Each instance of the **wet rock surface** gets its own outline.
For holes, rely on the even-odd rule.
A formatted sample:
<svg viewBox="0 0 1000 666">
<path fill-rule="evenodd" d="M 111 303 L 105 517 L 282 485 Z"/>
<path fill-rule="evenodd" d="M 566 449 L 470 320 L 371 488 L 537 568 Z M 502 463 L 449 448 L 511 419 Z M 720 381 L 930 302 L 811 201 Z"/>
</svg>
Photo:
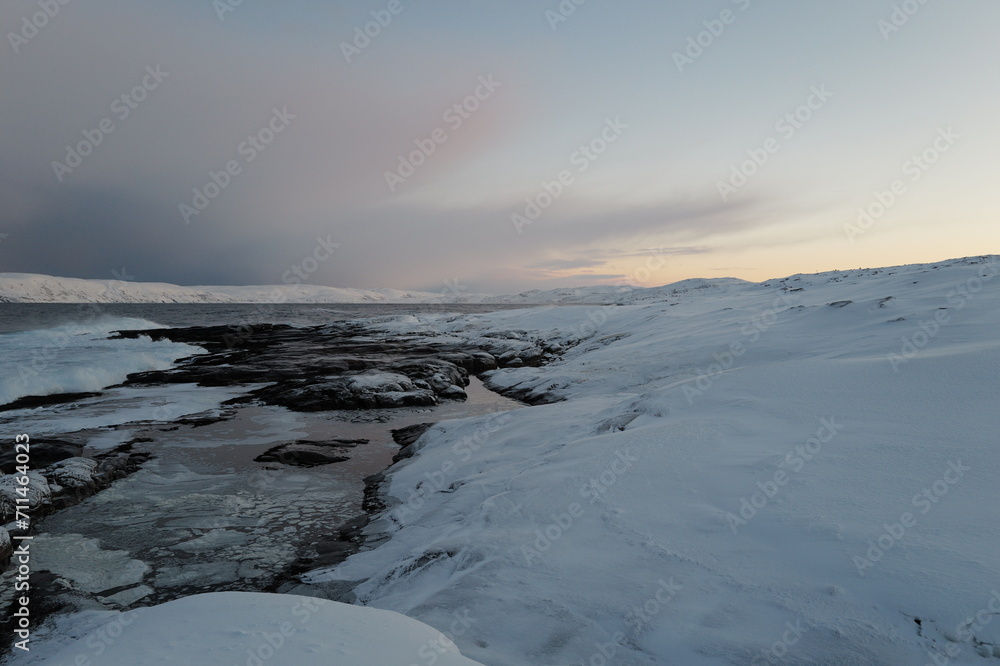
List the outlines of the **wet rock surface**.
<svg viewBox="0 0 1000 666">
<path fill-rule="evenodd" d="M 83 393 L 61 393 L 52 395 L 38 396 L 26 396 L 6 404 L 0 405 L 0 412 L 41 407 L 58 404 L 71 403 L 83 399 L 100 396 L 100 393 L 92 392 L 85 392 Z"/>
<path fill-rule="evenodd" d="M 401 428 L 392 430 L 393 439 L 402 447 L 408 446 L 413 443 L 429 429 L 433 427 L 434 423 L 421 423 Z"/>
<path fill-rule="evenodd" d="M 465 400 L 470 374 L 479 374 L 502 367 L 537 365 L 544 361 L 545 351 L 532 345 L 525 349 L 521 340 L 484 340 L 483 349 L 469 349 L 467 344 L 450 339 L 416 338 L 372 336 L 358 323 L 343 323 L 318 327 L 296 328 L 280 325 L 258 325 L 240 328 L 238 334 L 230 327 L 197 327 L 117 332 L 121 338 L 150 337 L 201 346 L 209 353 L 185 359 L 173 369 L 132 374 L 123 385 L 136 386 L 169 383 L 193 383 L 203 386 L 229 386 L 239 383 L 267 383 L 233 403 L 254 401 L 300 411 L 392 408 L 435 405 L 444 400 Z"/>
<path fill-rule="evenodd" d="M 81 455 L 84 447 L 83 443 L 53 439 L 35 438 L 30 441 L 30 458 L 33 467 L 38 468 L 69 458 Z M 0 470 L 5 474 L 13 474 L 17 465 L 16 459 L 18 452 L 12 447 L 6 447 L 0 454 Z"/>
<path fill-rule="evenodd" d="M 28 484 L 19 483 L 21 473 L 10 473 L 0 477 L 0 524 L 17 533 L 28 534 L 30 529 L 16 527 L 17 498 L 28 501 L 21 503 L 21 509 L 26 511 L 34 522 L 55 511 L 77 503 L 111 485 L 114 481 L 125 477 L 134 472 L 149 458 L 149 454 L 133 452 L 131 444 L 127 444 L 94 458 L 79 457 L 83 446 L 73 445 L 76 457 L 65 457 L 61 460 L 39 469 L 33 469 L 27 473 Z M 41 458 L 36 457 L 32 461 L 37 468 Z M 34 441 L 31 450 L 33 456 L 37 456 Z M 62 445 L 67 443 L 55 441 Z"/>
<path fill-rule="evenodd" d="M 256 462 L 276 463 L 304 467 L 310 467 L 341 462 L 349 460 L 348 450 L 362 444 L 366 444 L 370 441 L 366 439 L 345 440 L 341 438 L 328 441 L 318 441 L 302 440 L 273 447 L 255 458 Z"/>
<path fill-rule="evenodd" d="M 125 610 L 201 592 L 229 590 L 282 590 L 297 583 L 297 573 L 342 561 L 362 545 L 362 529 L 380 505 L 381 470 L 413 450 L 410 445 L 436 420 L 502 411 L 519 405 L 486 390 L 473 376 L 503 367 L 544 361 L 541 349 L 521 339 L 484 339 L 473 344 L 453 338 L 374 335 L 358 323 L 307 328 L 273 325 L 245 327 L 199 327 L 119 332 L 123 338 L 146 336 L 200 346 L 207 352 L 182 360 L 169 370 L 131 374 L 125 382 L 102 393 L 39 402 L 53 405 L 81 400 L 84 409 L 118 391 L 164 389 L 179 385 L 238 388 L 220 409 L 166 421 L 115 426 L 134 434 L 128 443 L 105 450 L 89 450 L 86 432 L 62 433 L 33 441 L 29 494 L 34 551 L 32 593 L 43 599 L 36 622 L 49 613 L 97 609 Z M 0 515 L 14 533 L 15 487 L 0 484 Z M 10 554 L 10 533 L 0 529 L 0 565 Z M 11 595 L 0 595 L 0 607 L 10 603 Z M 16 460 L 0 457 L 0 464 L 10 467 Z M 497 359 L 514 350 L 509 363 Z"/>
<path fill-rule="evenodd" d="M 565 351 L 560 344 L 551 344 L 524 330 L 491 332 L 472 340 L 430 334 L 425 330 L 413 335 L 387 335 L 362 320 L 299 328 L 283 325 L 216 326 L 117 331 L 116 337 L 135 338 L 143 336 L 200 346 L 209 353 L 184 359 L 169 370 L 131 374 L 124 385 L 136 386 L 191 382 L 201 386 L 230 386 L 243 383 L 268 384 L 233 402 L 257 401 L 298 411 L 322 411 L 336 409 L 368 409 L 434 405 L 444 400 L 464 400 L 469 374 L 479 376 L 501 368 L 534 367 L 544 365 Z M 549 396 L 503 389 L 505 395 L 534 404 L 552 401 Z"/>
</svg>

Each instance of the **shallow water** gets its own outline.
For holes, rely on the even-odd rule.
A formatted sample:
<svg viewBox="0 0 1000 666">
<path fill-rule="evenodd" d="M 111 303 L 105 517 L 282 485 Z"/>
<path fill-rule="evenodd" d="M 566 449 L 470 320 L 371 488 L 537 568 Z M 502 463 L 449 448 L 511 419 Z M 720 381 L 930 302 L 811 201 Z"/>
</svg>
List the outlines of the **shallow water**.
<svg viewBox="0 0 1000 666">
<path fill-rule="evenodd" d="M 110 331 L 126 328 L 223 325 L 267 322 L 312 325 L 365 317 L 436 312 L 486 312 L 504 307 L 475 305 L 152 305 L 62 305 L 0 304 L 0 356 L 4 361 L 10 396 L 80 391 L 102 391 L 99 396 L 47 407 L 0 412 L 0 429 L 85 442 L 87 456 L 138 439 L 132 450 L 154 455 L 138 471 L 96 495 L 39 521 L 33 548 L 33 570 L 52 572 L 49 593 L 68 592 L 86 600 L 81 607 L 118 609 L 161 602 L 200 591 L 265 589 L 281 579 L 300 556 L 310 556 L 316 544 L 333 539 L 339 525 L 362 515 L 364 478 L 385 469 L 398 449 L 389 431 L 418 423 L 477 416 L 518 408 L 521 404 L 487 390 L 475 376 L 467 388 L 468 400 L 429 407 L 301 413 L 266 405 L 221 406 L 224 401 L 252 390 L 254 385 L 217 388 L 183 384 L 106 388 L 123 380 L 128 373 L 168 365 L 201 349 L 164 341 L 107 339 Z M 346 462 L 310 468 L 257 463 L 253 459 L 274 445 L 299 440 L 366 439 L 370 442 L 348 449 Z M 205 425 L 182 424 L 177 420 L 194 415 L 225 418 Z M 0 603 L 10 601 L 9 571 L 1 579 Z"/>
<path fill-rule="evenodd" d="M 93 597 L 108 609 L 160 603 L 192 593 L 225 590 L 262 590 L 274 584 L 298 557 L 311 554 L 314 544 L 332 539 L 338 526 L 363 514 L 362 503 L 365 477 L 385 469 L 400 447 L 392 440 L 391 430 L 413 424 L 482 415 L 518 408 L 520 404 L 487 390 L 477 378 L 471 377 L 466 402 L 447 402 L 434 407 L 298 413 L 278 407 L 254 405 L 227 410 L 228 419 L 203 426 L 131 423 L 104 430 L 112 442 L 128 438 L 148 438 L 153 441 L 134 444 L 134 449 L 155 455 L 138 472 L 79 504 L 42 519 L 34 542 L 36 570 L 48 570 L 65 581 L 65 588 Z M 350 449 L 346 462 L 310 468 L 255 463 L 254 458 L 276 444 L 296 440 L 367 439 L 371 441 Z M 107 410 L 101 399 L 94 399 L 88 409 Z M 86 422 L 85 413 L 73 416 L 77 423 Z M 94 430 L 77 434 L 90 438 Z M 87 404 L 73 410 L 87 412 Z"/>
</svg>

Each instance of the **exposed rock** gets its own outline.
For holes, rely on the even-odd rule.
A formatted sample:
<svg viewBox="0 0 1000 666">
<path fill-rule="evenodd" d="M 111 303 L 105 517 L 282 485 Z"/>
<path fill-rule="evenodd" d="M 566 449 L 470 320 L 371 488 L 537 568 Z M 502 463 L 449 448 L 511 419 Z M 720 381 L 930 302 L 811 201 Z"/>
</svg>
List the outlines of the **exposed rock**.
<svg viewBox="0 0 1000 666">
<path fill-rule="evenodd" d="M 343 523 L 330 535 L 330 539 L 313 543 L 309 552 L 301 554 L 296 562 L 289 567 L 284 580 L 277 581 L 273 587 L 275 591 L 283 591 L 282 586 L 295 576 L 302 573 L 319 568 L 330 567 L 340 563 L 356 552 L 364 539 L 363 530 L 371 520 L 367 514 Z M 365 479 L 368 484 L 372 476 Z"/>
<path fill-rule="evenodd" d="M 469 385 L 468 371 L 464 368 L 458 366 L 451 362 L 437 358 L 432 358 L 406 363 L 396 366 L 396 370 L 416 379 L 426 382 L 434 391 L 439 393 L 454 385 L 461 387 Z"/>
<path fill-rule="evenodd" d="M 240 326 L 215 326 L 118 331 L 115 337 L 136 339 L 143 336 L 155 340 L 167 340 L 201 346 L 211 351 L 258 348 L 266 345 L 267 335 L 279 331 L 295 331 L 294 327 L 282 324 L 255 324 Z"/>
<path fill-rule="evenodd" d="M 523 361 L 525 365 L 534 366 L 539 364 L 544 354 L 543 350 L 536 347 L 532 347 L 518 353 L 518 357 Z"/>
<path fill-rule="evenodd" d="M 468 398 L 466 391 L 462 388 L 456 385 L 452 385 L 445 388 L 439 392 L 442 397 L 449 399 L 460 400 L 464 400 Z"/>
<path fill-rule="evenodd" d="M 518 352 L 515 350 L 511 350 L 502 354 L 498 359 L 499 363 L 504 366 L 508 366 L 514 361 L 518 359 Z"/>
<path fill-rule="evenodd" d="M 492 370 L 497 369 L 498 365 L 495 357 L 487 351 L 475 351 L 470 354 L 471 357 L 472 367 L 468 369 L 475 374 Z"/>
<path fill-rule="evenodd" d="M 432 423 L 421 423 L 397 429 L 393 429 L 391 433 L 394 441 L 401 446 L 407 446 L 414 443 L 421 435 L 436 424 Z"/>
<path fill-rule="evenodd" d="M 0 571 L 5 571 L 10 562 L 13 551 L 13 544 L 10 535 L 6 529 L 0 526 Z"/>
<path fill-rule="evenodd" d="M 98 472 L 99 463 L 95 460 L 77 457 L 65 460 L 54 464 L 45 470 L 45 475 L 49 482 L 50 486 L 57 485 L 65 492 L 80 494 L 86 496 L 97 492 L 102 485 Z"/>
<path fill-rule="evenodd" d="M 241 327 L 216 326 L 117 332 L 120 337 L 144 336 L 201 346 L 209 352 L 184 359 L 168 370 L 131 374 L 123 385 L 153 385 L 167 383 L 194 383 L 204 386 L 230 386 L 235 384 L 262 383 L 269 385 L 229 402 L 235 404 L 256 400 L 298 411 L 315 411 L 416 406 L 433 406 L 441 400 L 464 400 L 470 373 L 482 373 L 501 367 L 495 355 L 511 353 L 507 365 L 540 364 L 545 353 L 522 332 L 510 332 L 509 337 L 481 339 L 473 349 L 450 338 L 437 342 L 431 337 L 415 341 L 404 336 L 389 338 L 375 337 L 359 323 L 342 322 L 325 326 L 301 328 L 265 325 Z"/>
<path fill-rule="evenodd" d="M 416 406 L 431 406 L 437 404 L 437 400 L 432 390 L 416 388 L 409 384 L 413 390 L 388 390 L 380 392 L 358 384 L 352 384 L 351 376 L 329 379 L 322 381 L 300 380 L 275 384 L 251 392 L 252 396 L 267 404 L 282 406 L 295 411 L 319 411 L 339 409 L 367 409 L 387 407 Z"/>
<path fill-rule="evenodd" d="M 52 496 L 52 491 L 46 478 L 38 471 L 31 471 L 26 475 L 8 475 L 0 476 L 0 524 L 5 524 L 14 519 L 18 507 L 17 498 L 28 499 L 27 503 L 20 504 L 21 510 L 27 512 L 34 519 L 38 517 L 38 510 Z M 28 483 L 24 485 L 18 482 L 27 475 Z"/>
<path fill-rule="evenodd" d="M 464 369 L 473 374 L 477 374 L 498 368 L 496 357 L 488 352 L 479 350 L 472 351 L 461 351 L 441 353 L 435 354 L 436 358 L 449 362 Z"/>
<path fill-rule="evenodd" d="M 27 409 L 71 402 L 76 402 L 84 399 L 96 397 L 101 395 L 100 393 L 88 392 L 81 393 L 62 393 L 40 396 L 24 396 L 12 402 L 0 405 L 0 412 L 21 409 Z"/>
<path fill-rule="evenodd" d="M 0 524 L 6 524 L 15 520 L 18 508 L 29 516 L 29 528 L 15 530 L 19 534 L 28 534 L 41 518 L 55 511 L 77 503 L 109 486 L 112 482 L 137 470 L 142 463 L 149 459 L 149 453 L 131 453 L 131 444 L 127 444 L 92 459 L 79 457 L 79 450 L 74 457 L 65 458 L 44 468 L 30 471 L 27 475 L 29 481 L 27 485 L 17 482 L 26 475 L 12 474 L 0 476 Z M 32 440 L 32 454 L 34 464 L 35 444 L 44 440 Z M 17 498 L 28 499 L 27 503 L 18 504 Z M 45 440 L 62 444 L 70 444 L 59 440 Z"/>
<path fill-rule="evenodd" d="M 276 446 L 255 458 L 256 462 L 273 463 L 279 463 L 303 467 L 310 467 L 335 463 L 343 462 L 349 459 L 345 454 L 347 449 L 355 447 L 360 444 L 366 444 L 370 441 L 366 439 L 347 440 L 343 439 L 320 441 L 301 440 Z"/>
<path fill-rule="evenodd" d="M 77 443 L 55 439 L 32 438 L 30 442 L 30 460 L 32 469 L 39 469 L 67 458 L 76 457 L 82 455 L 83 445 Z M 6 448 L 0 455 L 0 471 L 6 474 L 12 474 L 17 466 L 16 457 L 19 452 L 12 447 Z"/>
<path fill-rule="evenodd" d="M 379 472 L 364 478 L 365 486 L 363 494 L 362 508 L 370 515 L 374 515 L 386 509 L 386 505 L 380 497 L 382 484 L 384 483 L 386 478 L 384 472 Z"/>
</svg>

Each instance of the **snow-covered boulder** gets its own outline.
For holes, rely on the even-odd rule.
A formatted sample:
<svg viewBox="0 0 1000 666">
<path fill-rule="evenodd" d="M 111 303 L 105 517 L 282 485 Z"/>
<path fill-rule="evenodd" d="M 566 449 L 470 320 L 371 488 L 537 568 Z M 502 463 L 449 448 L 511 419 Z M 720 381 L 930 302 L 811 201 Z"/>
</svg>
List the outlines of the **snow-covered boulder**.
<svg viewBox="0 0 1000 666">
<path fill-rule="evenodd" d="M 51 497 L 52 492 L 47 480 L 42 474 L 36 471 L 30 471 L 27 475 L 29 482 L 25 486 L 17 482 L 24 475 L 6 475 L 0 476 L 0 520 L 7 521 L 13 519 L 17 506 L 17 498 L 24 498 L 28 500 L 27 504 L 22 503 L 20 509 L 32 513 Z M 18 489 L 24 489 L 21 493 Z"/>
<path fill-rule="evenodd" d="M 4 528 L 0 526 L 0 570 L 5 570 L 13 553 L 13 544 L 8 531 Z"/>
<path fill-rule="evenodd" d="M 48 637 L 37 640 L 29 653 L 17 653 L 9 664 L 20 666 L 34 665 L 95 664 L 102 666 L 151 666 L 155 664 L 183 664 L 187 666 L 245 665 L 250 666 L 377 666 L 423 664 L 442 666 L 475 666 L 480 663 L 463 657 L 449 637 L 423 623 L 394 612 L 293 595 L 232 592 L 193 595 L 157 606 L 124 612 L 85 612 L 58 619 Z"/>
</svg>

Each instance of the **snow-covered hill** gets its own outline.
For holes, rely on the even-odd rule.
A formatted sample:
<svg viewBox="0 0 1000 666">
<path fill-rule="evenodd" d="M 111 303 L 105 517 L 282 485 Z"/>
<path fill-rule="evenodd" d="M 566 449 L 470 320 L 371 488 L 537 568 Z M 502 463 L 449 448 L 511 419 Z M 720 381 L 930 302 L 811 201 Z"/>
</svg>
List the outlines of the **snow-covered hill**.
<svg viewBox="0 0 1000 666">
<path fill-rule="evenodd" d="M 476 622 L 456 643 L 468 657 L 497 666 L 532 664 L 682 664 L 686 666 L 789 664 L 863 665 L 992 664 L 1000 657 L 1000 538 L 995 511 L 1000 501 L 997 390 L 1000 364 L 1000 257 L 981 257 L 924 265 L 794 276 L 761 284 L 737 283 L 673 294 L 668 301 L 626 306 L 545 307 L 455 318 L 426 314 L 380 325 L 386 333 L 467 338 L 558 341 L 569 348 L 560 360 L 547 366 L 503 369 L 491 374 L 492 384 L 559 401 L 518 411 L 516 418 L 487 417 L 440 423 L 417 440 L 416 454 L 390 470 L 385 488 L 389 508 L 367 528 L 376 546 L 309 578 L 317 584 L 350 581 L 361 604 L 399 611 L 441 629 L 453 609 L 467 607 Z"/>
<path fill-rule="evenodd" d="M 439 302 L 442 297 L 436 293 L 387 289 L 369 289 L 337 288 L 312 285 L 245 286 L 204 286 L 186 287 L 164 283 L 144 283 L 124 281 L 89 280 L 17 273 L 0 273 L 0 302 L 69 303 L 339 303 L 412 303 Z"/>
<path fill-rule="evenodd" d="M 698 278 L 685 280 L 660 287 L 644 288 L 629 286 L 612 286 L 608 285 L 547 290 L 534 290 L 512 295 L 486 296 L 481 299 L 485 303 L 526 304 L 628 304 L 666 300 L 693 290 L 714 290 L 741 284 L 751 284 L 742 280 L 731 278 L 703 279 Z"/>
<path fill-rule="evenodd" d="M 381 302 L 386 303 L 437 303 L 446 302 L 516 304 L 595 304 L 614 303 L 623 304 L 663 300 L 691 290 L 711 290 L 745 282 L 731 278 L 686 280 L 666 286 L 651 288 L 605 285 L 547 290 L 536 290 L 510 295 L 493 295 L 470 293 L 453 293 L 446 289 L 439 293 L 390 289 L 370 289 L 338 288 L 313 285 L 235 286 L 205 286 L 185 287 L 171 284 L 77 279 L 33 274 L 0 273 L 0 302 L 65 303 L 351 303 Z"/>
</svg>

